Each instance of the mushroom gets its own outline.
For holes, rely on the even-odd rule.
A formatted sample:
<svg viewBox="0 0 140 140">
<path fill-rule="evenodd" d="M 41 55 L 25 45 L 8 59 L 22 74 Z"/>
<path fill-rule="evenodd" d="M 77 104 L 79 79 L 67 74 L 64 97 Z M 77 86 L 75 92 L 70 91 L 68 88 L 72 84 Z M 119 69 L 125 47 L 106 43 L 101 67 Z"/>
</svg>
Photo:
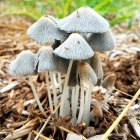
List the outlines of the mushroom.
<svg viewBox="0 0 140 140">
<path fill-rule="evenodd" d="M 102 83 L 102 86 L 106 89 L 110 90 L 111 92 L 113 90 L 116 79 L 116 75 L 114 74 L 110 74 L 106 76 Z"/>
<path fill-rule="evenodd" d="M 109 28 L 109 24 L 106 19 L 105 19 L 95 11 L 89 7 L 82 7 L 77 10 L 73 12 L 73 13 L 66 17 L 57 21 L 58 27 L 62 30 L 68 33 L 78 32 L 79 33 L 100 33 L 107 32 Z"/>
<path fill-rule="evenodd" d="M 59 40 L 64 41 L 68 36 L 66 32 L 65 34 L 65 32 L 58 29 L 55 21 L 52 17 L 48 16 L 44 16 L 42 17 L 36 22 L 31 26 L 28 28 L 27 33 L 33 40 L 39 44 L 44 45 L 48 43 L 52 43 L 56 40 Z"/>
<path fill-rule="evenodd" d="M 100 55 L 99 57 L 99 53 L 95 52 L 94 55 L 90 60 L 90 65 L 93 69 L 96 74 L 98 80 L 97 85 L 99 86 L 101 84 L 101 80 L 103 77 L 103 71 Z"/>
<path fill-rule="evenodd" d="M 91 94 L 93 87 L 97 82 L 97 77 L 95 73 L 89 64 L 83 61 L 81 61 L 80 63 L 79 61 L 78 70 L 78 74 L 80 79 L 81 91 L 80 106 L 80 107 L 77 123 L 80 123 L 82 121 L 82 117 L 84 121 L 87 125 L 89 124 L 90 108 L 91 98 Z M 85 95 L 85 100 L 84 97 L 84 93 Z"/>
<path fill-rule="evenodd" d="M 99 121 L 99 120 L 103 118 L 103 114 L 102 109 L 100 104 L 96 99 L 92 99 L 91 103 L 92 105 L 92 110 L 90 116 L 91 114 L 91 120 L 95 122 L 95 125 L 98 125 Z"/>
<path fill-rule="evenodd" d="M 106 93 L 104 97 L 104 103 L 106 106 L 109 96 L 110 98 L 110 95 L 114 87 L 114 86 L 116 79 L 116 75 L 114 74 L 110 74 L 106 76 L 102 83 L 102 87 L 106 89 L 107 89 Z"/>
<path fill-rule="evenodd" d="M 37 56 L 30 51 L 28 49 L 27 51 L 23 51 L 19 54 L 17 55 L 16 59 L 14 59 L 11 63 L 9 68 L 9 72 L 11 75 L 18 76 L 28 76 L 29 79 L 29 83 L 33 92 L 35 99 L 38 105 L 40 110 L 45 117 L 46 117 L 46 114 L 43 108 L 41 102 L 40 104 L 39 98 L 37 94 L 36 90 L 33 84 L 33 82 L 31 76 L 32 75 L 36 73 L 35 71 L 35 67 L 37 59 Z"/>
<path fill-rule="evenodd" d="M 111 30 L 106 31 L 108 32 L 100 33 L 93 33 L 89 36 L 88 41 L 89 45 L 91 46 L 94 51 L 102 52 L 107 51 L 109 51 L 115 48 L 116 44 L 115 45 L 115 41 L 111 32 Z"/>
<path fill-rule="evenodd" d="M 51 111 L 53 111 L 52 107 L 52 103 L 51 98 L 49 86 L 49 80 L 48 71 L 51 79 L 53 93 L 54 99 L 54 103 L 56 109 L 57 106 L 57 102 L 58 104 L 57 98 L 57 94 L 55 86 L 55 80 L 54 80 L 55 78 L 53 73 L 54 71 L 57 72 L 66 73 L 68 67 L 69 61 L 69 60 L 64 59 L 55 55 L 54 53 L 53 55 L 53 51 L 52 47 L 48 46 L 47 47 L 43 47 L 39 49 L 38 54 L 38 72 L 44 72 L 45 70 L 46 75 L 46 79 L 48 94 L 50 107 Z M 59 117 L 56 114 L 57 118 Z M 60 80 L 62 79 L 58 79 Z M 62 81 L 58 81 L 60 82 Z"/>
<path fill-rule="evenodd" d="M 72 121 L 75 125 L 76 121 L 76 115 L 78 103 L 79 91 L 78 79 L 78 75 L 77 71 L 78 61 L 74 61 L 72 67 L 69 78 L 68 84 L 69 88 L 70 86 L 72 91 L 71 101 L 72 115 Z"/>
<path fill-rule="evenodd" d="M 67 73 L 65 77 L 64 89 L 63 90 L 62 98 L 60 110 L 60 116 L 64 117 L 65 115 L 64 116 L 65 102 L 67 101 L 67 97 L 68 93 L 67 94 L 66 90 L 68 83 L 69 78 L 72 65 L 74 59 L 75 60 L 80 60 L 87 59 L 93 56 L 94 54 L 94 53 L 88 44 L 85 40 L 81 35 L 77 33 L 74 33 L 70 35 L 67 40 L 64 41 L 59 47 L 54 50 L 54 53 L 59 56 L 66 59 L 70 59 L 70 61 Z"/>
</svg>

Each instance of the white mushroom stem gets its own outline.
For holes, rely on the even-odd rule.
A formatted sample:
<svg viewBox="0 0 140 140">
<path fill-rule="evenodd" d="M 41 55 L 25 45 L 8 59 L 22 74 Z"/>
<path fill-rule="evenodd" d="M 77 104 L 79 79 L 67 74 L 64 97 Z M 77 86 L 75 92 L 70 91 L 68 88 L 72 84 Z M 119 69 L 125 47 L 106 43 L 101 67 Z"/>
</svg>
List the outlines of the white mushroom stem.
<svg viewBox="0 0 140 140">
<path fill-rule="evenodd" d="M 45 73 L 46 78 L 47 90 L 48 97 L 49 101 L 49 104 L 50 108 L 52 114 L 53 112 L 53 106 L 52 101 L 50 88 L 49 83 L 49 75 L 47 70 Z"/>
<path fill-rule="evenodd" d="M 85 95 L 85 99 L 84 112 L 83 117 L 84 121 L 88 127 L 90 120 L 90 111 L 91 99 L 91 95 L 93 88 L 92 82 L 90 82 L 90 86 L 89 87 L 86 91 Z"/>
<path fill-rule="evenodd" d="M 75 125 L 76 122 L 76 116 L 78 104 L 79 94 L 79 87 L 77 84 L 77 86 L 72 88 L 72 117 L 73 115 L 72 121 Z"/>
<path fill-rule="evenodd" d="M 82 120 L 84 109 L 84 91 L 85 91 L 83 86 L 81 86 L 81 92 L 80 105 L 79 113 L 77 121 L 77 124 L 82 122 Z"/>
<path fill-rule="evenodd" d="M 54 98 L 54 102 L 55 110 L 58 105 L 57 94 L 57 93 L 55 85 L 55 81 L 53 73 L 49 71 L 50 76 L 52 85 L 54 87 L 52 89 Z M 55 113 L 57 120 L 58 118 L 58 112 Z"/>
<path fill-rule="evenodd" d="M 61 105 L 60 110 L 60 116 L 63 117 L 64 117 L 64 110 L 66 109 L 64 105 L 67 100 L 65 99 L 69 96 L 66 95 L 68 94 L 67 90 L 68 82 L 70 74 L 71 68 L 72 68 L 73 60 L 70 60 L 70 62 L 68 68 L 67 73 L 65 77 L 64 87 L 62 95 Z"/>
<path fill-rule="evenodd" d="M 46 117 L 46 114 L 43 108 L 38 96 L 35 88 L 33 83 L 32 78 L 30 75 L 29 77 L 28 80 L 29 78 L 29 83 L 30 85 L 34 96 L 38 106 L 43 115 Z"/>
<path fill-rule="evenodd" d="M 61 77 L 61 73 L 58 73 L 58 80 L 60 93 L 62 93 L 62 82 Z"/>
</svg>

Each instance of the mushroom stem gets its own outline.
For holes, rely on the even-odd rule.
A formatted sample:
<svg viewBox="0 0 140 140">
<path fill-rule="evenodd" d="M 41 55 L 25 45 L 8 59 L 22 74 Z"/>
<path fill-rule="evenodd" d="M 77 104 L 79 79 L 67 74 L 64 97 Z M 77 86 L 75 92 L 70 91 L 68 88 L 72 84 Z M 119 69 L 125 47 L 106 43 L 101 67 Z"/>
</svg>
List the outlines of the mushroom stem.
<svg viewBox="0 0 140 140">
<path fill-rule="evenodd" d="M 61 77 L 61 73 L 58 73 L 58 80 L 60 93 L 62 93 L 62 82 Z"/>
<path fill-rule="evenodd" d="M 81 86 L 81 92 L 80 105 L 79 113 L 77 121 L 77 125 L 79 123 L 81 123 L 83 115 L 84 107 L 84 91 L 85 91 L 83 86 Z"/>
<path fill-rule="evenodd" d="M 62 95 L 62 98 L 60 110 L 60 116 L 63 117 L 64 117 L 65 101 L 66 103 L 67 100 L 67 96 L 68 98 L 67 94 L 68 94 L 67 90 L 68 82 L 70 74 L 71 68 L 72 68 L 73 60 L 70 60 L 70 62 L 68 68 L 67 73 L 65 77 L 64 87 Z"/>
<path fill-rule="evenodd" d="M 90 85 L 88 89 L 86 90 L 85 97 L 85 101 L 84 112 L 83 117 L 84 121 L 88 127 L 90 120 L 90 111 L 91 99 L 92 88 L 93 89 L 92 83 L 90 80 Z"/>
<path fill-rule="evenodd" d="M 56 90 L 54 77 L 53 73 L 49 71 L 50 76 L 52 85 L 53 88 L 52 88 L 54 99 L 54 103 L 55 109 L 56 109 L 58 101 L 57 100 L 57 91 Z M 58 118 L 58 112 L 55 113 L 57 120 Z"/>
<path fill-rule="evenodd" d="M 77 86 L 72 88 L 72 117 L 73 115 L 72 121 L 75 125 L 76 122 L 76 116 L 78 103 L 79 91 L 79 87 L 77 84 Z"/>
<path fill-rule="evenodd" d="M 47 117 L 45 112 L 40 101 L 35 88 L 31 77 L 30 75 L 29 77 L 28 80 L 29 78 L 29 83 L 31 87 L 33 94 L 37 103 L 40 110 L 45 117 Z"/>
<path fill-rule="evenodd" d="M 53 107 L 51 95 L 49 83 L 49 75 L 47 70 L 45 73 L 46 78 L 47 90 L 48 97 L 49 101 L 49 104 L 50 108 L 52 114 L 53 111 Z"/>
</svg>

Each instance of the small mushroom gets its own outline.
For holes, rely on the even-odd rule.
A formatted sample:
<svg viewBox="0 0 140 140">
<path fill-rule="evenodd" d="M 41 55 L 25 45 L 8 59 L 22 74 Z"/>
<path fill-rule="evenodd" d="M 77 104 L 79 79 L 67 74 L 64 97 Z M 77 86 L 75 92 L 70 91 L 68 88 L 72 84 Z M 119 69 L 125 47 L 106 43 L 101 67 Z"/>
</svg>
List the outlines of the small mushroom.
<svg viewBox="0 0 140 140">
<path fill-rule="evenodd" d="M 100 33 L 93 33 L 89 36 L 88 41 L 89 45 L 91 46 L 94 51 L 102 52 L 107 51 L 113 50 L 115 47 L 116 46 L 115 41 L 111 32 L 111 30 L 106 31 L 108 32 Z"/>
<path fill-rule="evenodd" d="M 95 11 L 89 7 L 82 7 L 78 9 L 68 16 L 62 19 L 58 20 L 57 24 L 60 29 L 65 31 L 69 33 L 77 32 L 80 33 L 100 33 L 107 32 L 109 28 L 109 23 L 100 15 Z"/>
<path fill-rule="evenodd" d="M 64 105 L 67 99 L 66 99 L 68 92 L 66 95 L 66 91 L 65 91 L 67 87 L 69 79 L 71 69 L 73 61 L 74 60 L 82 60 L 87 59 L 93 56 L 94 54 L 94 53 L 88 44 L 82 36 L 77 33 L 74 33 L 70 35 L 67 40 L 62 43 L 58 48 L 54 50 L 54 53 L 59 56 L 66 59 L 70 59 L 70 61 L 67 73 L 65 77 L 64 89 L 63 90 L 62 101 L 60 109 L 60 116 L 64 116 L 64 110 L 65 106 Z"/>
<path fill-rule="evenodd" d="M 95 122 L 95 125 L 98 125 L 99 121 L 99 120 L 103 118 L 103 114 L 102 109 L 100 104 L 96 99 L 92 99 L 91 103 L 92 105 L 91 118 L 91 120 Z"/>
<path fill-rule="evenodd" d="M 95 73 L 89 64 L 83 61 L 81 61 L 78 66 L 78 74 L 80 79 L 81 91 L 80 105 L 80 109 L 78 117 L 77 123 L 80 123 L 82 121 L 82 117 L 84 121 L 87 125 L 89 124 L 90 108 L 91 98 L 91 94 L 93 87 L 97 82 L 97 77 Z M 85 95 L 85 100 L 84 97 L 84 93 Z"/>
<path fill-rule="evenodd" d="M 27 33 L 30 37 L 38 43 L 42 45 L 49 44 L 47 43 L 52 43 L 56 40 L 59 40 L 64 41 L 67 37 L 68 36 L 66 32 L 65 34 L 65 32 L 58 29 L 56 23 L 52 17 L 48 16 L 44 16 L 42 17 L 36 22 L 31 26 L 28 28 Z"/>
<path fill-rule="evenodd" d="M 106 76 L 102 83 L 102 87 L 106 89 L 107 89 L 106 93 L 104 97 L 104 104 L 106 105 L 109 98 L 113 89 L 114 89 L 114 85 L 116 80 L 116 75 L 114 74 L 110 74 Z"/>
<path fill-rule="evenodd" d="M 109 89 L 111 92 L 113 90 L 116 79 L 116 75 L 114 74 L 110 74 L 106 76 L 102 83 L 102 85 L 105 89 Z"/>
<path fill-rule="evenodd" d="M 37 59 L 37 56 L 30 51 L 29 50 L 27 51 L 23 51 L 19 54 L 17 55 L 16 59 L 11 62 L 9 70 L 10 74 L 16 76 L 28 76 L 29 80 L 29 83 L 33 92 L 35 99 L 38 105 L 40 110 L 45 117 L 46 117 L 46 114 L 43 108 L 41 102 L 40 104 L 39 98 L 37 94 L 36 90 L 33 84 L 33 82 L 31 76 L 32 75 L 36 73 L 35 70 L 36 63 Z"/>
<path fill-rule="evenodd" d="M 51 80 L 54 98 L 54 103 L 56 109 L 57 106 L 57 94 L 55 86 L 55 78 L 53 72 L 57 72 L 66 73 L 68 67 L 69 61 L 69 60 L 64 59 L 55 55 L 54 53 L 53 55 L 53 49 L 49 46 L 45 47 L 43 47 L 39 49 L 38 54 L 38 72 L 44 72 L 45 70 L 46 76 L 46 82 L 47 84 L 49 83 L 48 75 L 48 71 L 51 79 Z M 51 111 L 52 109 L 52 103 L 50 95 L 50 92 L 49 85 L 48 85 L 47 86 L 48 94 L 50 105 Z M 58 79 L 60 80 L 62 79 Z M 62 81 L 58 81 L 60 82 Z"/>
<path fill-rule="evenodd" d="M 99 53 L 95 52 L 94 55 L 90 60 L 90 65 L 93 69 L 96 74 L 98 80 L 97 85 L 100 85 L 101 84 L 101 80 L 103 77 L 103 71 L 100 55 L 99 57 Z"/>
</svg>

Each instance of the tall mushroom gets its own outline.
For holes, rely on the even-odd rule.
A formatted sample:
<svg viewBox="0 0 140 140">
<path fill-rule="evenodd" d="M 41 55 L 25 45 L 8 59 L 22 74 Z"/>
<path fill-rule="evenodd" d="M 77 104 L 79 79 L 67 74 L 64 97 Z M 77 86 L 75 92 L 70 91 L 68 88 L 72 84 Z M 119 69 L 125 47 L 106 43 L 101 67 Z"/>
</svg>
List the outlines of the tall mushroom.
<svg viewBox="0 0 140 140">
<path fill-rule="evenodd" d="M 89 124 L 90 109 L 91 99 L 91 94 L 93 87 L 97 82 L 97 77 L 95 73 L 89 64 L 83 61 L 79 63 L 78 68 L 78 74 L 80 79 L 81 91 L 80 106 L 79 114 L 78 118 L 77 123 L 80 123 L 83 119 L 84 121 L 88 126 Z M 85 93 L 85 98 L 84 96 Z"/>
<path fill-rule="evenodd" d="M 87 59 L 93 56 L 94 54 L 94 53 L 91 48 L 85 40 L 81 35 L 77 33 L 74 33 L 70 35 L 67 40 L 62 43 L 59 47 L 54 50 L 54 53 L 59 56 L 66 59 L 70 59 L 70 61 L 67 73 L 65 79 L 64 87 L 63 91 L 61 104 L 60 111 L 60 116 L 64 117 L 65 115 L 64 111 L 65 107 L 65 102 L 66 104 L 68 94 L 67 91 L 67 87 L 69 78 L 72 65 L 74 59 L 75 60 L 80 60 Z"/>
<path fill-rule="evenodd" d="M 68 82 L 68 86 L 71 87 L 72 94 L 71 97 L 71 102 L 72 116 L 72 121 L 75 125 L 76 121 L 76 114 L 78 105 L 79 89 L 78 72 L 77 74 L 78 61 L 74 61 L 72 67 L 70 74 L 69 81 Z"/>
<path fill-rule="evenodd" d="M 57 97 L 57 93 L 55 85 L 54 76 L 53 72 L 57 72 L 66 73 L 68 67 L 69 61 L 69 60 L 64 59 L 55 55 L 54 53 L 53 55 L 53 50 L 51 46 L 46 46 L 48 47 L 44 47 L 40 48 L 40 49 L 37 56 L 38 56 L 38 69 L 37 67 L 38 72 L 45 72 L 46 74 L 46 79 L 48 94 L 50 106 L 51 111 L 53 111 L 52 103 L 51 98 L 49 86 L 48 71 L 51 79 L 53 93 L 54 99 L 54 105 L 56 109 L 57 105 L 57 102 L 58 104 Z M 58 119 L 58 114 L 57 116 Z M 57 114 L 59 113 L 55 113 Z"/>
<path fill-rule="evenodd" d="M 23 51 L 19 54 L 17 55 L 16 59 L 11 62 L 9 70 L 10 74 L 16 76 L 28 76 L 29 80 L 29 83 L 33 92 L 35 99 L 38 105 L 40 110 L 45 117 L 46 117 L 46 114 L 43 108 L 41 102 L 40 104 L 39 98 L 37 94 L 36 90 L 33 84 L 33 82 L 31 76 L 31 75 L 35 74 L 35 67 L 37 59 L 37 56 L 30 51 L 29 50 L 27 51 Z"/>
<path fill-rule="evenodd" d="M 96 74 L 98 80 L 97 85 L 100 85 L 101 83 L 101 81 L 103 77 L 103 71 L 100 55 L 99 57 L 99 53 L 95 52 L 94 56 L 90 59 L 90 64 Z"/>
</svg>

